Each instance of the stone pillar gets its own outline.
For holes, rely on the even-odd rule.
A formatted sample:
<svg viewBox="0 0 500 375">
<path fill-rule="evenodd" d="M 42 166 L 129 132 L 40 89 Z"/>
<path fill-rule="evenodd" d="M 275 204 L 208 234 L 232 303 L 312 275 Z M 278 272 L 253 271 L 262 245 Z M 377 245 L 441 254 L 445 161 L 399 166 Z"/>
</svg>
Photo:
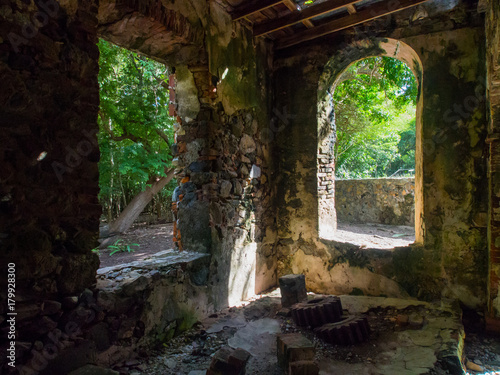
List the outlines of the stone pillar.
<svg viewBox="0 0 500 375">
<path fill-rule="evenodd" d="M 488 317 L 487 322 L 489 327 L 500 332 L 500 133 L 490 134 L 490 160 L 489 158 L 490 178 L 489 184 L 490 200 L 489 237 L 489 275 L 488 312 Z"/>
<path fill-rule="evenodd" d="M 486 13 L 487 68 L 487 86 L 489 110 L 489 134 L 488 139 L 490 144 L 489 167 L 489 233 L 488 239 L 489 249 L 488 312 L 487 322 L 490 329 L 500 332 L 500 63 L 500 3 L 493 1 L 488 1 L 489 7 Z"/>
</svg>

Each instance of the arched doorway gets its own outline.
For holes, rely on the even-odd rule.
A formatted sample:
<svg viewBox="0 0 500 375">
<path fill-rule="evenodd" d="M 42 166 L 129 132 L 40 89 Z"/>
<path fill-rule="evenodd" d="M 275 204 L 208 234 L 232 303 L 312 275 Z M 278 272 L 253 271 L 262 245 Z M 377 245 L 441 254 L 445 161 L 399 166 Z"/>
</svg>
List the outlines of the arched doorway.
<svg viewBox="0 0 500 375">
<path fill-rule="evenodd" d="M 420 59 L 414 50 L 406 44 L 400 41 L 392 39 L 376 39 L 368 41 L 363 41 L 345 53 L 335 55 L 329 60 L 319 81 L 318 98 L 318 156 L 317 160 L 318 176 L 318 217 L 319 237 L 323 237 L 336 230 L 337 224 L 335 205 L 335 166 L 333 152 L 336 137 L 334 120 L 333 91 L 345 70 L 357 61 L 370 57 L 383 56 L 391 57 L 402 61 L 411 69 L 417 81 L 418 88 L 415 125 L 416 135 L 415 158 L 415 237 L 417 243 L 423 243 L 424 230 L 423 225 L 423 200 L 422 193 L 423 189 L 422 168 L 423 163 L 422 142 L 422 109 L 423 99 L 421 94 L 422 80 L 422 71 Z"/>
</svg>

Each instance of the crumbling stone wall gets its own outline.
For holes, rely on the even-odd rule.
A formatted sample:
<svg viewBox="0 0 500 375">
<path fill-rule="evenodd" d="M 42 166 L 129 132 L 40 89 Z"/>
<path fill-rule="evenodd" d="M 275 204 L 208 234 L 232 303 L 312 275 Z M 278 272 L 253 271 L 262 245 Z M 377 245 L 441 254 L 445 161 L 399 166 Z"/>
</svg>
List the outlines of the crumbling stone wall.
<svg viewBox="0 0 500 375">
<path fill-rule="evenodd" d="M 40 337 L 56 327 L 61 313 L 61 300 L 66 296 L 76 295 L 94 284 L 99 259 L 91 250 L 96 246 L 101 208 L 97 200 L 99 148 L 97 142 L 97 115 L 99 107 L 97 28 L 97 2 L 83 0 L 74 3 L 70 11 L 55 1 L 25 2 L 19 1 L 3 2 L 0 8 L 0 76 L 4 85 L 0 93 L 0 141 L 2 145 L 0 156 L 1 171 L 0 260 L 1 267 L 0 286 L 0 321 L 2 336 L 2 352 L 6 353 L 5 340 L 11 324 L 7 322 L 7 297 L 16 302 L 9 305 L 18 315 L 8 317 L 15 321 L 18 362 Z M 15 280 L 10 279 L 13 296 L 7 294 L 7 267 L 13 264 Z M 3 365 L 7 358 L 3 355 L 1 361 Z"/>
<path fill-rule="evenodd" d="M 195 111 L 179 113 L 182 122 L 177 132 L 177 152 L 178 176 L 181 181 L 180 192 L 184 197 L 178 206 L 178 227 L 183 248 L 209 253 L 212 257 L 209 282 L 214 289 L 215 305 L 221 307 L 241 300 L 276 284 L 275 262 L 273 258 L 274 244 L 272 201 L 270 143 L 267 130 L 268 122 L 268 80 L 269 62 L 265 57 L 270 49 L 264 44 L 253 45 L 251 33 L 240 25 L 232 25 L 229 15 L 218 4 L 210 3 L 210 33 L 207 40 L 208 64 L 183 70 L 183 78 L 179 80 L 179 70 L 177 70 L 177 92 L 180 82 L 196 90 L 200 105 Z M 177 100 L 183 100 L 182 94 L 178 91 Z M 177 104 L 181 112 L 181 103 Z"/>
<path fill-rule="evenodd" d="M 370 33 L 348 32 L 310 43 L 299 50 L 300 54 L 290 49 L 281 52 L 276 64 L 275 85 L 278 106 L 292 108 L 289 130 L 282 133 L 278 144 L 282 157 L 279 168 L 283 178 L 277 187 L 280 192 L 278 216 L 279 244 L 278 250 L 279 274 L 305 272 L 311 289 L 324 292 L 334 290 L 339 279 L 343 283 L 356 283 L 354 273 L 363 273 L 365 280 L 389 282 L 386 271 L 365 268 L 361 263 L 353 267 L 329 245 L 318 241 L 318 202 L 316 181 L 317 117 L 314 109 L 318 107 L 317 92 L 323 92 L 330 87 L 318 87 L 320 76 L 329 58 L 334 56 L 328 65 L 335 74 L 332 79 L 352 62 L 365 57 L 385 54 L 387 39 L 376 40 L 375 36 L 398 37 L 415 51 L 422 64 L 408 60 L 421 84 L 420 94 L 422 127 L 417 137 L 417 153 L 422 156 L 416 177 L 423 182 L 417 220 L 421 220 L 422 226 L 418 228 L 422 238 L 423 250 L 418 252 L 408 249 L 408 254 L 397 259 L 408 259 L 407 270 L 417 288 L 410 292 L 420 297 L 431 298 L 443 296 L 457 299 L 471 307 L 480 308 L 486 305 L 486 285 L 487 263 L 485 215 L 487 211 L 487 200 L 482 192 L 487 186 L 485 137 L 486 133 L 485 100 L 485 64 L 483 23 L 464 2 L 445 15 L 429 7 L 429 18 L 408 26 L 412 11 L 403 11 L 394 16 L 371 23 Z M 338 268 L 344 268 L 351 277 L 338 279 Z M 458 20 L 454 25 L 443 23 L 445 16 Z M 351 43 L 346 43 L 346 37 L 362 34 Z M 401 48 L 392 48 L 390 55 L 395 56 Z M 461 18 L 454 17 L 459 13 L 463 14 Z M 426 35 L 428 29 L 435 31 Z"/>
<path fill-rule="evenodd" d="M 490 232 L 489 241 L 489 301 L 488 308 L 490 316 L 499 319 L 500 317 L 500 218 L 498 214 L 500 205 L 499 191 L 500 183 L 499 163 L 500 141 L 499 133 L 500 125 L 500 3 L 493 1 L 489 1 L 486 13 L 487 64 L 488 104 L 489 102 L 488 115 L 488 141 L 490 145 L 489 166 L 490 170 L 489 199 L 490 208 L 489 213 L 489 228 Z"/>
<path fill-rule="evenodd" d="M 380 178 L 378 179 L 362 179 L 340 180 L 335 180 L 336 194 L 336 205 L 337 217 L 340 222 L 351 223 L 375 223 L 391 225 L 402 225 L 413 226 L 415 222 L 414 178 Z"/>
<path fill-rule="evenodd" d="M 7 88 L 0 93 L 3 152 L 0 157 L 2 164 L 1 264 L 16 263 L 18 308 L 25 313 L 22 332 L 15 339 L 23 344 L 24 354 L 41 347 L 35 342 L 47 340 L 47 331 L 64 328 L 61 318 L 86 301 L 74 298 L 87 288 L 95 299 L 99 292 L 94 288 L 99 259 L 91 251 L 96 245 L 101 208 L 97 202 L 99 153 L 95 137 L 99 104 L 97 35 L 120 45 L 147 54 L 176 68 L 175 96 L 177 119 L 177 171 L 184 197 L 179 206 L 179 228 L 184 249 L 210 254 L 203 266 L 203 288 L 202 315 L 240 300 L 276 284 L 274 245 L 276 239 L 272 197 L 274 193 L 271 150 L 274 128 L 269 127 L 270 99 L 270 46 L 264 42 L 254 44 L 251 32 L 240 25 L 233 25 L 229 15 L 216 2 L 196 1 L 169 2 L 164 12 L 159 2 L 139 1 L 98 2 L 81 0 L 46 10 L 31 3 L 12 1 L 1 6 L 1 74 Z M 50 12 L 47 22 L 29 37 L 23 34 L 23 25 L 42 11 Z M 141 331 L 140 317 L 132 314 L 123 324 L 134 322 L 140 326 L 124 328 L 122 339 Z M 67 311 L 61 306 L 67 296 L 76 304 Z M 2 330 L 8 329 L 4 316 L 6 305 L 1 303 Z M 6 296 L 6 269 L 2 276 L 2 301 Z M 108 308 L 106 316 L 120 310 L 116 306 Z M 159 293 L 156 299 L 165 303 L 167 295 Z M 22 37 L 11 43 L 10 32 Z M 87 345 L 93 346 L 97 339 L 90 338 Z M 148 289 L 158 283 L 154 276 Z M 120 331 L 121 323 L 109 332 Z M 169 297 L 178 298 L 180 293 L 174 292 Z M 84 335 L 92 327 L 84 325 Z M 139 287 L 145 278 L 138 277 Z M 35 324 L 41 331 L 30 329 Z"/>
<path fill-rule="evenodd" d="M 80 292 L 94 283 L 99 262 L 97 256 L 90 251 L 96 244 L 101 209 L 97 200 L 99 151 L 96 138 L 97 126 L 96 120 L 99 107 L 98 62 L 96 5 L 94 1 L 80 1 L 74 4 L 74 12 L 69 12 L 54 1 L 42 1 L 36 5 L 32 2 L 4 2 L 1 8 L 0 75 L 4 85 L 0 95 L 0 115 L 2 152 L 0 156 L 1 170 L 1 208 L 0 227 L 2 232 L 0 258 L 2 266 L 1 286 L 2 300 L 6 297 L 6 264 L 16 263 L 16 289 L 23 301 Z M 7 307 L 2 302 L 0 313 Z"/>
<path fill-rule="evenodd" d="M 338 217 L 336 209 L 335 174 L 334 151 L 334 146 L 336 134 L 335 129 L 334 120 L 328 117 L 328 121 L 330 121 L 330 125 L 328 128 L 328 133 L 323 141 L 319 140 L 321 145 L 318 148 L 317 163 L 318 165 L 317 170 L 318 192 L 319 200 L 318 204 L 319 214 L 319 230 L 320 236 L 328 235 L 337 229 L 337 221 Z"/>
</svg>

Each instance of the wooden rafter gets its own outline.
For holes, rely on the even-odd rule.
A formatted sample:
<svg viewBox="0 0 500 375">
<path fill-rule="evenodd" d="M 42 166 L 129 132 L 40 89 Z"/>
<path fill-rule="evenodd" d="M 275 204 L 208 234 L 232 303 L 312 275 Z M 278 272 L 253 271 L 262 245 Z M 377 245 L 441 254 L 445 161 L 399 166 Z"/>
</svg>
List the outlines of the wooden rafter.
<svg viewBox="0 0 500 375">
<path fill-rule="evenodd" d="M 277 49 L 282 49 L 307 41 L 329 34 L 390 14 L 418 5 L 427 1 L 428 0 L 398 0 L 397 6 L 392 7 L 389 5 L 393 2 L 385 2 L 377 3 L 373 5 L 349 15 L 326 23 L 293 35 L 277 40 Z"/>
<path fill-rule="evenodd" d="M 247 17 L 251 15 L 272 7 L 281 3 L 283 3 L 283 0 L 254 0 L 250 1 L 246 1 L 245 5 L 239 7 L 234 10 L 231 14 L 233 21 L 235 21 Z"/>
<path fill-rule="evenodd" d="M 292 0 L 284 0 L 284 5 L 291 11 L 297 13 L 298 11 L 297 6 L 296 2 L 295 4 Z M 308 28 L 313 28 L 314 26 L 314 24 L 309 20 L 303 20 L 302 23 Z"/>
<path fill-rule="evenodd" d="M 260 36 L 291 26 L 295 24 L 309 20 L 312 18 L 329 13 L 338 9 L 351 5 L 360 1 L 361 0 L 328 0 L 328 1 L 306 8 L 299 12 L 295 12 L 275 20 L 260 24 L 254 25 L 254 36 Z"/>
<path fill-rule="evenodd" d="M 352 4 L 345 7 L 347 8 L 349 14 L 353 14 L 357 12 L 355 5 Z"/>
</svg>

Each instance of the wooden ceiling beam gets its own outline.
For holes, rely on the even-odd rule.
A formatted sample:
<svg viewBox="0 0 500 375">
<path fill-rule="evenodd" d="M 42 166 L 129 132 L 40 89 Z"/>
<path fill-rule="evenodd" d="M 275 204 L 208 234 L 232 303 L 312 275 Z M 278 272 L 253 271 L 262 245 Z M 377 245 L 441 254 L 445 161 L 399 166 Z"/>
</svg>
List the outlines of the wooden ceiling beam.
<svg viewBox="0 0 500 375">
<path fill-rule="evenodd" d="M 235 21 L 249 16 L 255 13 L 257 13 L 274 6 L 283 3 L 284 0 L 251 0 L 253 1 L 248 1 L 242 6 L 238 7 L 231 12 L 232 19 Z"/>
<path fill-rule="evenodd" d="M 295 12 L 279 18 L 279 19 L 259 24 L 254 25 L 254 36 L 260 36 L 300 23 L 336 10 L 359 2 L 361 0 L 329 0 L 322 3 L 305 8 L 299 12 Z"/>
<path fill-rule="evenodd" d="M 389 7 L 387 2 L 377 3 L 364 9 L 360 10 L 355 13 L 326 23 L 293 35 L 277 40 L 277 49 L 282 49 L 304 42 L 311 40 L 369 21 L 409 8 L 428 1 L 429 0 L 398 0 L 397 7 Z"/>
<path fill-rule="evenodd" d="M 353 14 L 357 12 L 355 5 L 352 4 L 345 7 L 347 8 L 349 14 Z"/>
<path fill-rule="evenodd" d="M 298 12 L 300 8 L 298 10 L 297 5 L 296 3 L 295 3 L 291 0 L 284 0 L 284 4 L 290 11 L 294 12 Z M 308 28 L 313 28 L 314 26 L 314 24 L 309 20 L 303 20 L 302 23 Z"/>
</svg>

